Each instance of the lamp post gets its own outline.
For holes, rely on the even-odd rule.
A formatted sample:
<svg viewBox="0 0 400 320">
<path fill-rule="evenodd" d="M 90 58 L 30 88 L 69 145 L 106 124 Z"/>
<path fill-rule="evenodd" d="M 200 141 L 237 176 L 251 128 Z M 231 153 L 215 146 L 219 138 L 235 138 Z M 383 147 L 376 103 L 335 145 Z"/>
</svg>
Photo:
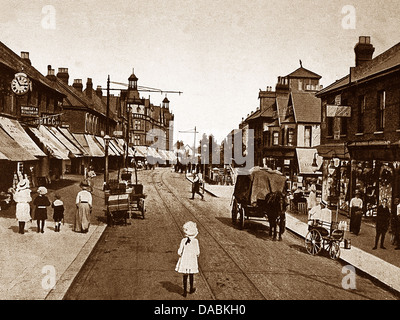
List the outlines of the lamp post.
<svg viewBox="0 0 400 320">
<path fill-rule="evenodd" d="M 205 180 L 206 176 L 206 157 L 207 153 L 206 152 L 207 148 L 207 144 L 203 144 L 202 146 L 203 162 L 203 195 L 205 192 L 205 184 L 206 178 Z"/>
<path fill-rule="evenodd" d="M 105 166 L 104 181 L 104 185 L 106 186 L 108 185 L 109 177 L 109 158 L 108 156 L 109 142 L 111 138 L 107 133 L 103 138 L 105 143 Z"/>
</svg>

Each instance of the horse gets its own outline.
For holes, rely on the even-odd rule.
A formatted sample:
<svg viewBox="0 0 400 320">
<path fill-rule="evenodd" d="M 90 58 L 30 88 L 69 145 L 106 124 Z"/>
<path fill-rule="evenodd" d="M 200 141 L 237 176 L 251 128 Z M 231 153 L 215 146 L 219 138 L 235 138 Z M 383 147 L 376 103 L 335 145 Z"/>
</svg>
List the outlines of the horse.
<svg viewBox="0 0 400 320">
<path fill-rule="evenodd" d="M 279 241 L 283 240 L 282 239 L 282 235 L 285 230 L 285 225 L 286 221 L 285 214 L 287 203 L 285 193 L 278 191 L 267 194 L 263 203 L 263 208 L 268 220 L 270 226 L 269 229 L 269 234 L 270 238 L 273 234 L 273 240 L 275 241 L 277 237 L 277 226 L 279 226 Z"/>
</svg>

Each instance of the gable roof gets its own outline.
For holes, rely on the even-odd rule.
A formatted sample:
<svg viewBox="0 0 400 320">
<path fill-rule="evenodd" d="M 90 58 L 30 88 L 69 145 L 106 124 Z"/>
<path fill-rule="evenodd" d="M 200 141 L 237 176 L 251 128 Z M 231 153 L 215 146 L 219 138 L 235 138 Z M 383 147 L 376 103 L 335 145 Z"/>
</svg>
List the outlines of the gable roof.
<svg viewBox="0 0 400 320">
<path fill-rule="evenodd" d="M 288 103 L 289 106 L 291 101 L 293 108 L 295 121 L 305 123 L 321 123 L 321 104 L 320 99 L 315 96 L 314 93 L 304 92 L 291 92 Z"/>
<path fill-rule="evenodd" d="M 321 79 L 321 76 L 309 70 L 302 67 L 300 67 L 291 73 L 286 76 L 286 77 L 295 78 L 310 78 Z"/>
</svg>

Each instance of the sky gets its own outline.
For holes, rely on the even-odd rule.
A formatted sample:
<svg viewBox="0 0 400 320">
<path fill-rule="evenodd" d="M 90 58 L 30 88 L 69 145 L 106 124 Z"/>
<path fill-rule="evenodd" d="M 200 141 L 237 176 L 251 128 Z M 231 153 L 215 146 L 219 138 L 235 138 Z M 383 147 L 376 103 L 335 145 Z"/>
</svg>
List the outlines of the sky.
<svg viewBox="0 0 400 320">
<path fill-rule="evenodd" d="M 174 142 L 178 139 L 193 146 L 195 126 L 198 131 L 196 141 L 200 140 L 202 134 L 212 134 L 219 143 L 233 129 L 237 129 L 242 119 L 259 107 L 258 92 L 269 86 L 275 87 L 278 76 L 285 76 L 300 67 L 299 59 L 304 67 L 322 76 L 320 83 L 325 86 L 346 75 L 355 63 L 354 48 L 359 36 L 370 36 L 375 49 L 374 57 L 400 42 L 400 0 L 394 0 L 204 0 L 59 0 L 22 0 L 18 1 L 0 0 L 0 40 L 14 52 L 28 51 L 33 66 L 43 74 L 47 74 L 47 65 L 55 69 L 64 67 L 69 69 L 70 85 L 76 79 L 82 79 L 84 86 L 87 78 L 92 78 L 94 87 L 100 85 L 105 88 L 109 74 L 111 81 L 126 83 L 133 70 L 138 79 L 138 85 L 167 90 L 184 92 L 180 94 L 167 94 L 174 117 Z M 141 96 L 147 98 L 155 105 L 160 105 L 166 94 L 142 92 Z M 111 88 L 122 88 L 113 83 Z"/>
</svg>

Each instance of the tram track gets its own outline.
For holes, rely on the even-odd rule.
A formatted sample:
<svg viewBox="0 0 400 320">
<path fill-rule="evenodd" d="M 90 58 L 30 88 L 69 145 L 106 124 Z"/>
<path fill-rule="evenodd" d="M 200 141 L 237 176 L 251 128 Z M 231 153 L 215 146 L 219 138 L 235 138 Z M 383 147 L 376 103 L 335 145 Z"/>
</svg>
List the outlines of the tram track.
<svg viewBox="0 0 400 320">
<path fill-rule="evenodd" d="M 174 191 L 166 181 L 163 176 L 168 172 L 163 170 L 158 176 L 158 172 L 154 172 L 151 177 L 152 183 L 160 199 L 163 203 L 166 210 L 177 228 L 178 228 L 179 232 L 183 238 L 182 225 L 182 221 L 178 221 L 177 217 L 173 213 L 168 204 L 162 191 L 162 187 L 166 187 L 168 195 L 173 196 L 175 202 L 179 203 L 186 213 L 186 215 L 189 215 L 191 220 L 197 223 L 197 225 L 201 227 L 203 231 L 205 230 L 207 234 L 215 243 L 218 247 L 225 255 L 236 267 L 240 272 L 240 273 L 247 281 L 257 292 L 263 299 L 267 299 L 267 298 L 245 271 L 229 252 L 226 249 L 220 241 L 216 238 L 205 224 L 194 214 L 193 210 L 188 207 Z M 204 272 L 199 262 L 199 272 L 211 295 L 214 300 L 218 300 L 215 293 Z M 160 177 L 160 181 L 155 180 L 156 177 Z"/>
</svg>

